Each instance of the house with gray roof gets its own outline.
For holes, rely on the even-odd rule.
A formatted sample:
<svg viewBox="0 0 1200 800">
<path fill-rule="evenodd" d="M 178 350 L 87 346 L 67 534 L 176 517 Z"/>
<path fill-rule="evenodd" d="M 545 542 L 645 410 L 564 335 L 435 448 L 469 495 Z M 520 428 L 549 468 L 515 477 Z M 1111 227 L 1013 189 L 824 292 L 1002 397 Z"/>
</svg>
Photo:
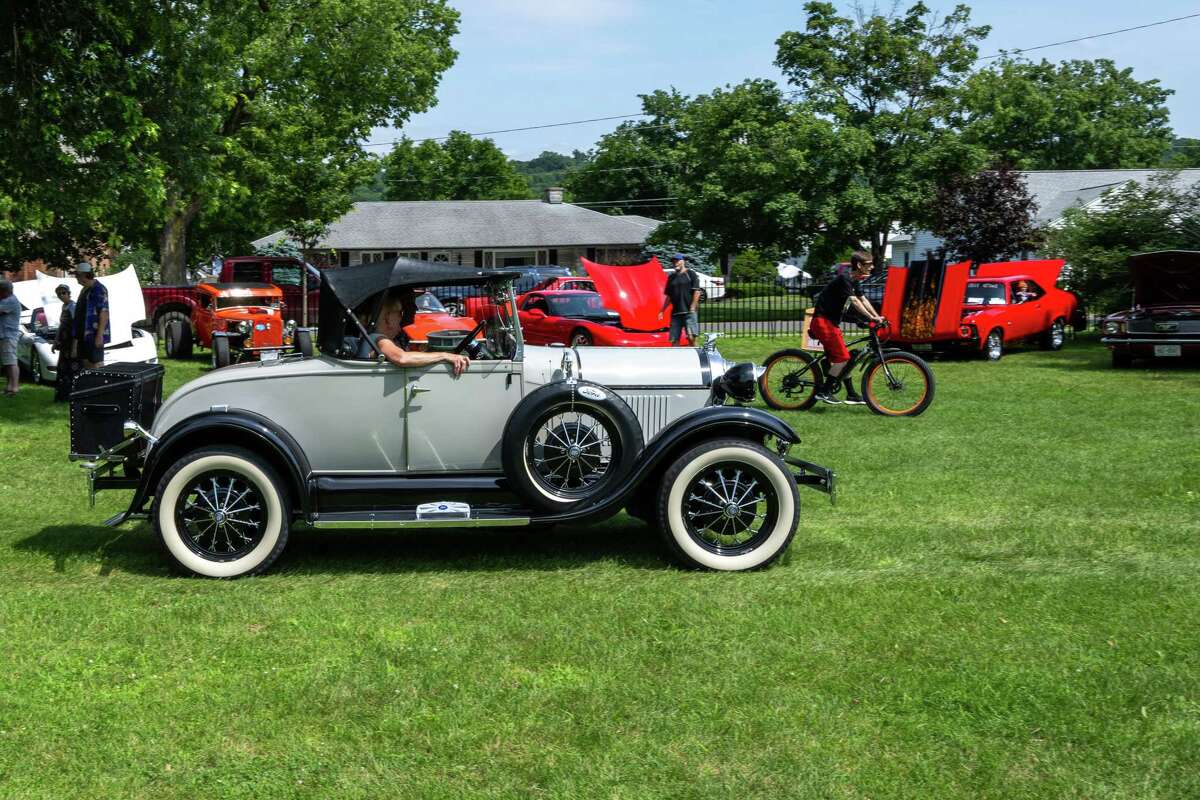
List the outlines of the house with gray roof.
<svg viewBox="0 0 1200 800">
<path fill-rule="evenodd" d="M 384 201 L 355 203 L 350 211 L 330 227 L 328 234 L 304 254 L 313 264 L 346 266 L 403 256 L 458 265 L 495 268 L 529 265 L 556 265 L 577 268 L 580 257 L 605 263 L 631 263 L 639 259 L 647 238 L 660 223 L 650 218 L 637 216 L 612 216 L 562 201 L 561 189 L 548 189 L 542 200 L 452 201 Z M 256 248 L 288 238 L 282 230 L 254 241 Z"/>
<path fill-rule="evenodd" d="M 1104 193 L 1132 182 L 1145 183 L 1162 171 L 1149 169 L 1114 169 L 1108 170 L 1023 171 L 1029 192 L 1035 199 L 1038 209 L 1036 219 L 1039 226 L 1045 227 L 1057 225 L 1069 208 L 1098 208 L 1102 206 Z M 925 258 L 927 252 L 940 252 L 943 241 L 928 230 L 917 230 L 898 234 L 893 238 L 889 264 L 906 265 L 911 261 Z M 1200 169 L 1186 169 L 1178 172 L 1174 180 L 1182 188 L 1200 183 Z M 1023 258 L 1034 257 L 1033 252 Z"/>
</svg>

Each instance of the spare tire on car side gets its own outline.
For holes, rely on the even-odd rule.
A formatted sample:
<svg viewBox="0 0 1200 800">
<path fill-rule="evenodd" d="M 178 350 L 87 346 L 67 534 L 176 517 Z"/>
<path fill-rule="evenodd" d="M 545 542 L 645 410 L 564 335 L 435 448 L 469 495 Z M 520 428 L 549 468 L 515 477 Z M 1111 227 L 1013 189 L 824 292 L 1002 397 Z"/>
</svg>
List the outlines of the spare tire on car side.
<svg viewBox="0 0 1200 800">
<path fill-rule="evenodd" d="M 551 512 L 562 511 L 577 503 L 596 498 L 615 487 L 632 470 L 644 446 L 643 432 L 633 410 L 610 389 L 584 381 L 560 381 L 540 388 L 528 395 L 513 412 L 506 424 L 502 440 L 502 461 L 506 475 L 519 495 L 538 509 Z"/>
</svg>

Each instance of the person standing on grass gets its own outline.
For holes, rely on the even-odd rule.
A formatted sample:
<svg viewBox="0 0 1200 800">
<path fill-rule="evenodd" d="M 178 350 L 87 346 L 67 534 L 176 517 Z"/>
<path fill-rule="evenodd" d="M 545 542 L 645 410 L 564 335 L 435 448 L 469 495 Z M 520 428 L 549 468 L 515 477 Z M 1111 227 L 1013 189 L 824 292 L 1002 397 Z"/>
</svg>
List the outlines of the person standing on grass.
<svg viewBox="0 0 1200 800">
<path fill-rule="evenodd" d="M 701 294 L 699 280 L 694 271 L 687 267 L 685 256 L 681 253 L 677 253 L 672 256 L 674 272 L 670 275 L 664 288 L 664 300 L 657 318 L 662 319 L 668 306 L 672 308 L 669 337 L 672 346 L 678 346 L 681 334 L 686 335 L 686 346 L 692 346 L 699 332 L 697 310 Z"/>
<path fill-rule="evenodd" d="M 78 324 L 74 327 L 78 335 L 77 346 L 77 353 L 85 368 L 91 369 L 102 365 L 104 358 L 104 345 L 110 342 L 109 309 L 107 291 L 103 285 L 96 280 L 92 265 L 86 262 L 80 262 L 75 269 L 75 274 L 84 291 L 80 296 L 76 309 L 76 318 L 82 318 L 82 328 Z"/>
<path fill-rule="evenodd" d="M 75 357 L 75 329 L 74 320 L 76 309 L 76 303 L 70 299 L 70 288 L 65 284 L 60 284 L 56 289 L 56 297 L 62 304 L 62 311 L 58 325 L 55 343 L 51 347 L 52 352 L 59 353 L 54 401 L 59 402 L 68 400 L 74 375 L 77 370 L 77 363 Z"/>
<path fill-rule="evenodd" d="M 12 397 L 16 395 L 19 387 L 19 371 L 17 359 L 17 345 L 19 334 L 19 326 L 22 306 L 13 293 L 13 284 L 7 280 L 0 280 L 0 366 L 6 378 L 5 396 Z"/>
<path fill-rule="evenodd" d="M 843 375 L 850 365 L 850 356 L 840 329 L 844 313 L 848 305 L 868 320 L 879 322 L 883 319 L 864 296 L 860 283 L 871 274 L 873 263 L 871 255 L 857 250 L 851 257 L 850 270 L 835 277 L 818 295 L 815 301 L 814 315 L 809 328 L 809 336 L 821 342 L 830 365 L 827 378 L 816 390 L 816 399 L 832 405 L 843 401 L 834 397 L 843 382 Z M 846 398 L 844 403 L 861 405 L 864 401 L 845 379 Z"/>
</svg>

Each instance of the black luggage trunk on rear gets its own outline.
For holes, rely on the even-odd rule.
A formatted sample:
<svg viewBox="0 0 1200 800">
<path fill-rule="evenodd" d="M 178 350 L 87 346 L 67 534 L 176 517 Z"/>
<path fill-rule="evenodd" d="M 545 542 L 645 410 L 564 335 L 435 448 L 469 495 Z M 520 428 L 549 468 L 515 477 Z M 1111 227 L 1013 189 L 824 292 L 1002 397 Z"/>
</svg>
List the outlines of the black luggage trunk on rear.
<svg viewBox="0 0 1200 800">
<path fill-rule="evenodd" d="M 132 419 L 148 429 L 151 425 L 162 399 L 162 380 L 165 370 L 161 365 L 144 363 L 119 363 L 82 371 L 75 378 L 70 400 L 71 456 L 79 458 L 92 458 L 120 443 L 124 438 L 123 423 Z"/>
</svg>

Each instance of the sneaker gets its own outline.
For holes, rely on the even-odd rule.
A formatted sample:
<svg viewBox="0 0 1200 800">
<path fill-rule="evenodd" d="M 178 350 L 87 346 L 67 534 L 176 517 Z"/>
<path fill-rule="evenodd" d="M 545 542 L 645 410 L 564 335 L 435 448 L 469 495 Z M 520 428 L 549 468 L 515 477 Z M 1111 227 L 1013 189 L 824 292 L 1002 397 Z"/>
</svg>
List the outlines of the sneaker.
<svg viewBox="0 0 1200 800">
<path fill-rule="evenodd" d="M 816 400 L 829 404 L 840 404 L 843 402 L 827 391 L 822 390 L 816 392 L 814 396 Z"/>
<path fill-rule="evenodd" d="M 852 388 L 850 386 L 846 386 L 846 396 L 843 402 L 850 405 L 864 405 L 865 403 L 864 399 Z"/>
</svg>

